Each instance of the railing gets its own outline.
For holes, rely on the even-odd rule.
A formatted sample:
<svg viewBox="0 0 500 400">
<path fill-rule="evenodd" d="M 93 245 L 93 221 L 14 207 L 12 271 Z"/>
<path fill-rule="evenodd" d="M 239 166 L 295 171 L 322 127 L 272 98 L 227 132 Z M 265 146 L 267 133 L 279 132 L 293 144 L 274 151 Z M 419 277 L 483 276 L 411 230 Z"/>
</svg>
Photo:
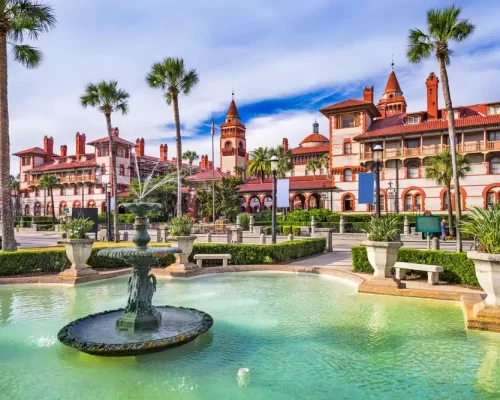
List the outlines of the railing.
<svg viewBox="0 0 500 400">
<path fill-rule="evenodd" d="M 60 179 L 60 183 L 74 183 L 87 182 L 91 181 L 92 182 L 96 180 L 96 176 L 97 175 L 94 174 L 90 175 L 71 176 L 61 177 Z"/>
<path fill-rule="evenodd" d="M 226 156 L 229 155 L 234 155 L 234 148 L 223 148 L 222 150 L 222 154 Z"/>
<path fill-rule="evenodd" d="M 245 157 L 246 155 L 246 151 L 247 150 L 243 149 L 238 148 L 238 156 Z"/>
</svg>

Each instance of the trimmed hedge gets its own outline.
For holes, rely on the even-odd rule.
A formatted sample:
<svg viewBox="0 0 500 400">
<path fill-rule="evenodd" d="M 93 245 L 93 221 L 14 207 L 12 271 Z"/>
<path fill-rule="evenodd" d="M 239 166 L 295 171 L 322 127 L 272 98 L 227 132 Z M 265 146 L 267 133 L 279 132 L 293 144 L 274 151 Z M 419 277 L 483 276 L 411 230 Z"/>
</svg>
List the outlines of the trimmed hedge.
<svg viewBox="0 0 500 400">
<path fill-rule="evenodd" d="M 11 276 L 24 274 L 41 273 L 58 273 L 69 267 L 70 263 L 66 256 L 65 248 L 48 248 L 43 250 L 19 250 L 15 252 L 0 252 L 0 276 Z M 97 256 L 97 252 L 103 248 L 93 249 L 87 264 L 92 267 L 101 268 L 123 268 L 129 265 L 118 259 Z M 172 253 L 166 256 L 158 258 L 158 266 L 165 267 L 175 262 L 175 257 Z"/>
<path fill-rule="evenodd" d="M 473 262 L 467 258 L 466 253 L 460 253 L 431 250 L 422 250 L 406 248 L 400 248 L 398 254 L 398 261 L 422 264 L 443 266 L 444 271 L 440 275 L 440 279 L 452 283 L 459 283 L 476 286 L 479 286 L 477 279 Z M 366 249 L 364 246 L 355 246 L 351 250 L 354 271 L 365 273 L 373 273 L 373 269 L 368 261 Z M 408 273 L 425 278 L 428 273 L 420 271 L 408 271 Z"/>
<path fill-rule="evenodd" d="M 232 258 L 229 260 L 229 264 L 234 265 L 268 264 L 281 263 L 319 254 L 324 252 L 326 245 L 326 238 L 313 238 L 301 240 L 267 245 L 240 244 L 194 243 L 193 250 L 189 260 L 194 261 L 194 255 L 199 254 L 231 254 Z M 204 260 L 203 264 L 207 266 L 213 266 L 220 265 L 221 260 Z"/>
</svg>

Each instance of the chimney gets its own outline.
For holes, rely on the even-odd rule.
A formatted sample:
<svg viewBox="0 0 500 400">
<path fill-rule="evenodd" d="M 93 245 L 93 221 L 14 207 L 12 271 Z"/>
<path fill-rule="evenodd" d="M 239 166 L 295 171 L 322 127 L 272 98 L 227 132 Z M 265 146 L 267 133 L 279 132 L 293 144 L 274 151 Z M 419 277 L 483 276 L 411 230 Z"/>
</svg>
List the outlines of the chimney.
<svg viewBox="0 0 500 400">
<path fill-rule="evenodd" d="M 427 119 L 429 120 L 438 118 L 438 86 L 439 80 L 435 74 L 431 72 L 428 77 L 426 81 L 427 93 Z"/>
<path fill-rule="evenodd" d="M 374 95 L 374 86 L 370 86 L 372 87 L 365 87 L 363 90 L 363 100 L 369 102 L 373 103 Z"/>
<path fill-rule="evenodd" d="M 213 165 L 212 161 L 207 161 L 207 168 L 208 170 L 212 170 L 213 169 Z"/>
<path fill-rule="evenodd" d="M 160 147 L 160 161 L 164 161 L 164 162 L 168 160 L 168 145 L 166 144 L 161 144 Z"/>
<path fill-rule="evenodd" d="M 65 145 L 61 145 L 60 148 L 60 156 L 63 157 L 67 157 L 67 146 Z"/>
<path fill-rule="evenodd" d="M 84 134 L 80 134 L 78 131 L 76 134 L 76 142 L 75 146 L 76 154 L 76 160 L 79 161 L 81 156 L 85 155 L 86 143 L 86 135 Z"/>
<path fill-rule="evenodd" d="M 282 140 L 282 144 L 283 150 L 285 153 L 288 151 L 288 140 L 287 138 L 283 138 Z"/>
<path fill-rule="evenodd" d="M 114 128 L 113 127 L 111 132 L 113 136 L 119 137 L 119 128 L 117 127 Z"/>
<path fill-rule="evenodd" d="M 53 161 L 53 139 L 52 137 L 44 136 L 44 150 L 46 154 L 45 157 L 45 162 L 49 162 Z"/>
<path fill-rule="evenodd" d="M 144 157 L 144 147 L 145 143 L 143 138 L 141 139 L 137 138 L 136 141 L 135 151 L 137 157 Z"/>
</svg>

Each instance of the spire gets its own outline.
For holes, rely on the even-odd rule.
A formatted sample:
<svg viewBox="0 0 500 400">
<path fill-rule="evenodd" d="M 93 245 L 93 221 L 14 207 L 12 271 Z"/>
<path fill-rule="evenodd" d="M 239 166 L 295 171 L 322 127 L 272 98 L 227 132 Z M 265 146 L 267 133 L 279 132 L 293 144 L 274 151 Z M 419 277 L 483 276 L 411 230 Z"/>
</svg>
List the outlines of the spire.
<svg viewBox="0 0 500 400">
<path fill-rule="evenodd" d="M 315 122 L 313 124 L 313 133 L 319 133 L 319 123 L 317 123 L 316 119 Z"/>
<path fill-rule="evenodd" d="M 394 71 L 394 58 L 392 54 L 392 58 L 391 67 L 392 71 Z"/>
<path fill-rule="evenodd" d="M 240 118 L 234 99 L 234 91 L 233 93 L 233 97 L 229 107 L 228 112 L 226 118 L 226 122 L 230 122 L 230 120 L 235 119 L 239 120 Z"/>
<path fill-rule="evenodd" d="M 386 85 L 384 93 L 393 92 L 402 92 L 398 81 L 396 75 L 394 71 L 391 71 L 389 78 Z"/>
</svg>

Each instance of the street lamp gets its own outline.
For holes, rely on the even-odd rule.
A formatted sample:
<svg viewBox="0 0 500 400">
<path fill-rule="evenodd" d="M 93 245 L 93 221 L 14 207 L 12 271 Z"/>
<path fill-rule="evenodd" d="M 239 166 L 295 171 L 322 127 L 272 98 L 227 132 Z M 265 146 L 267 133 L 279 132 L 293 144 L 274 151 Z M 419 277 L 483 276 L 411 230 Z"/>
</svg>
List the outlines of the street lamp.
<svg viewBox="0 0 500 400">
<path fill-rule="evenodd" d="M 111 192 L 107 189 L 111 187 L 109 183 L 103 183 L 102 186 L 103 187 L 106 201 L 106 227 L 107 241 L 111 242 L 113 239 L 111 229 L 111 215 L 110 211 L 111 199 Z"/>
<path fill-rule="evenodd" d="M 395 203 L 396 201 L 396 189 L 392 187 L 393 185 L 392 181 L 389 181 L 388 185 L 387 194 L 389 201 L 391 212 L 397 212 Z"/>
<path fill-rule="evenodd" d="M 270 160 L 272 176 L 273 180 L 272 185 L 273 183 L 272 190 L 272 244 L 276 244 L 276 203 L 277 205 L 276 198 L 276 194 L 277 190 L 276 185 L 276 176 L 278 168 L 279 160 L 277 156 L 273 155 Z"/>
<path fill-rule="evenodd" d="M 380 202 L 381 198 L 380 193 L 380 174 L 383 150 L 382 145 L 378 144 L 373 147 L 374 173 L 375 171 L 375 182 L 376 204 L 376 216 L 379 217 L 381 216 L 381 206 Z"/>
</svg>

